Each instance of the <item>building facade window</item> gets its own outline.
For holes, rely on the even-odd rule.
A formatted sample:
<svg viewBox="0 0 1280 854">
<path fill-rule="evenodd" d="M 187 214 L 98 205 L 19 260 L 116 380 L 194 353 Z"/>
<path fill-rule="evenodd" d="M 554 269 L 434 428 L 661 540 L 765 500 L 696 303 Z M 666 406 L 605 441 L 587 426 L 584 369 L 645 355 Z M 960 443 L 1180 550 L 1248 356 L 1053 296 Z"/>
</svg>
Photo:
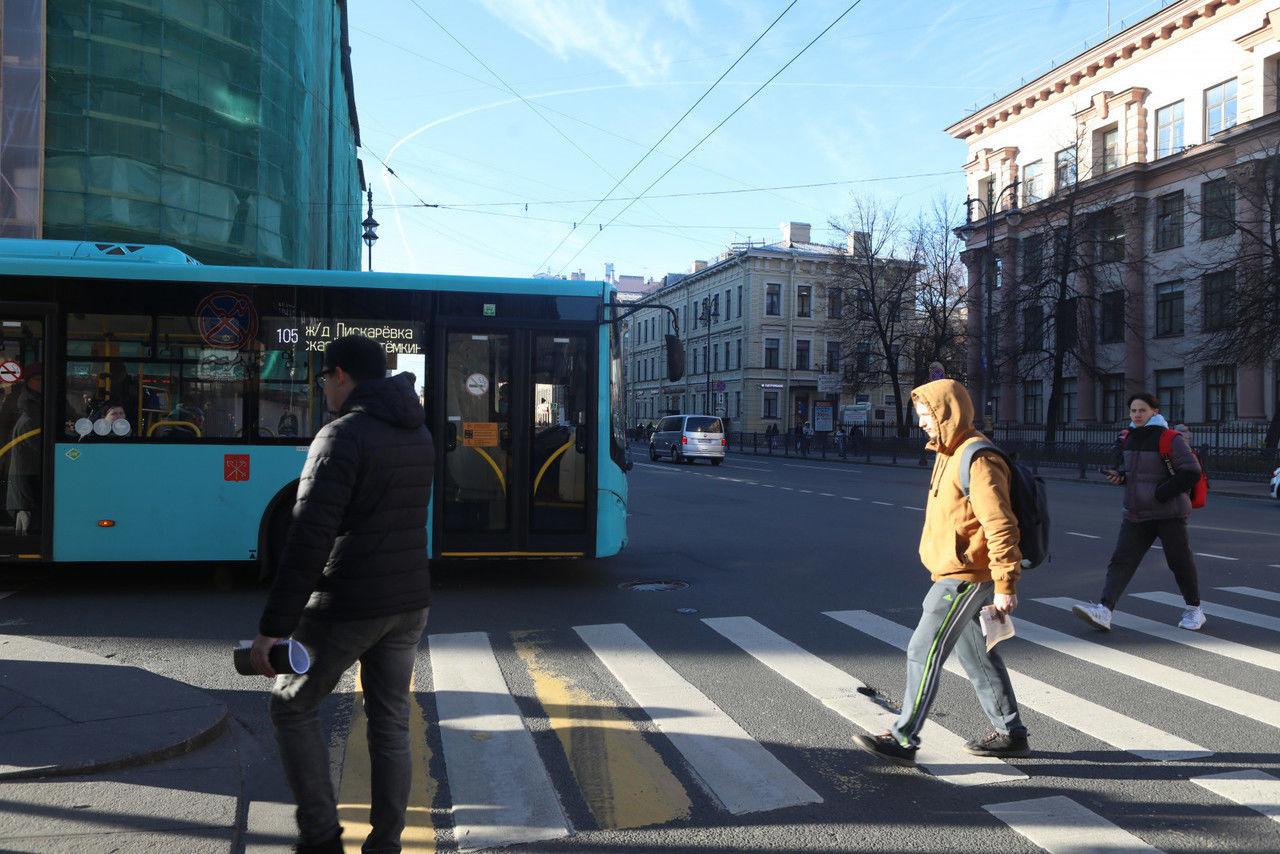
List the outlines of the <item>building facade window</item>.
<svg viewBox="0 0 1280 854">
<path fill-rule="evenodd" d="M 1161 405 L 1161 412 L 1170 424 L 1176 424 L 1185 419 L 1185 382 L 1183 369 L 1155 370 L 1155 393 Z"/>
<path fill-rule="evenodd" d="M 734 391 L 735 409 L 735 418 L 741 418 L 742 412 L 742 391 Z"/>
<path fill-rule="evenodd" d="M 1070 424 L 1076 422 L 1077 414 L 1078 379 L 1074 377 L 1066 377 L 1062 379 L 1061 396 L 1059 408 L 1059 424 Z"/>
<path fill-rule="evenodd" d="M 743 293 L 741 284 L 737 288 L 737 317 L 742 317 L 742 305 L 743 301 L 742 294 Z"/>
<path fill-rule="evenodd" d="M 735 342 L 736 360 L 737 369 L 741 370 L 742 366 L 742 339 L 738 338 Z"/>
<path fill-rule="evenodd" d="M 830 373 L 838 373 L 841 369 L 841 360 L 840 355 L 841 349 L 839 341 L 829 341 L 826 345 L 826 371 Z"/>
<path fill-rule="evenodd" d="M 1044 233 L 1035 233 L 1024 238 L 1022 244 L 1022 278 L 1024 283 L 1029 284 L 1038 283 L 1043 275 L 1044 250 L 1045 238 Z"/>
<path fill-rule="evenodd" d="M 840 288 L 836 287 L 828 288 L 827 295 L 827 315 L 828 319 L 836 320 L 841 317 L 842 301 L 842 292 Z"/>
<path fill-rule="evenodd" d="M 1057 152 L 1055 156 L 1055 191 L 1060 191 L 1075 185 L 1077 178 L 1077 151 L 1074 146 Z"/>
<path fill-rule="evenodd" d="M 812 285 L 799 285 L 797 288 L 797 317 L 812 317 Z"/>
<path fill-rule="evenodd" d="M 1126 233 L 1124 219 L 1119 213 L 1113 210 L 1101 212 L 1096 223 L 1098 246 L 1098 260 L 1102 263 L 1108 263 L 1120 261 L 1124 258 Z"/>
<path fill-rule="evenodd" d="M 1029 424 L 1040 424 L 1043 420 L 1043 380 L 1027 380 L 1023 387 L 1023 422 Z"/>
<path fill-rule="evenodd" d="M 1215 135 L 1234 126 L 1236 122 L 1236 107 L 1237 79 L 1232 79 L 1205 90 L 1206 138 L 1211 138 Z"/>
<path fill-rule="evenodd" d="M 1025 307 L 1022 313 L 1023 317 L 1023 348 L 1025 352 L 1034 352 L 1044 349 L 1044 312 L 1042 307 L 1038 305 Z"/>
<path fill-rule="evenodd" d="M 780 339 L 776 338 L 764 338 L 764 367 L 767 369 L 775 369 L 780 367 L 779 355 L 780 347 Z"/>
<path fill-rule="evenodd" d="M 781 283 L 767 283 L 765 297 L 765 314 L 771 316 L 781 316 Z"/>
<path fill-rule="evenodd" d="M 1155 337 L 1167 337 L 1183 335 L 1185 330 L 1184 311 L 1185 285 L 1180 281 L 1156 284 L 1155 329 Z"/>
<path fill-rule="evenodd" d="M 1202 239 L 1208 240 L 1232 234 L 1235 230 L 1234 220 L 1235 210 L 1235 189 L 1228 179 L 1224 177 L 1205 182 L 1201 186 L 1202 230 Z"/>
<path fill-rule="evenodd" d="M 724 304 L 725 306 L 724 317 L 726 321 L 730 318 L 731 312 L 731 296 L 732 292 L 729 288 L 724 291 Z"/>
<path fill-rule="evenodd" d="M 1236 283 L 1236 276 L 1234 268 L 1207 274 L 1203 280 L 1202 304 L 1204 309 L 1203 330 L 1209 332 L 1219 331 L 1229 327 L 1234 319 L 1233 314 L 1233 299 Z"/>
<path fill-rule="evenodd" d="M 1100 298 L 1099 343 L 1116 343 L 1124 340 L 1124 292 L 1117 290 L 1102 294 Z"/>
<path fill-rule="evenodd" d="M 1042 159 L 1023 166 L 1022 173 L 1022 180 L 1023 202 L 1024 206 L 1028 206 L 1042 200 L 1044 196 L 1043 176 L 1044 164 Z"/>
<path fill-rule="evenodd" d="M 779 393 L 775 391 L 767 391 L 762 393 L 762 418 L 778 419 L 778 415 Z"/>
<path fill-rule="evenodd" d="M 1156 209 L 1155 250 L 1164 250 L 1184 246 L 1184 216 L 1185 200 L 1183 190 L 1157 197 Z"/>
<path fill-rule="evenodd" d="M 795 360 L 795 370 L 811 370 L 810 352 L 811 346 L 808 340 L 799 339 L 796 341 Z"/>
<path fill-rule="evenodd" d="M 1206 420 L 1212 422 L 1223 422 L 1236 420 L 1237 414 L 1236 389 L 1236 369 L 1234 365 L 1218 365 L 1205 368 L 1205 408 Z"/>
<path fill-rule="evenodd" d="M 1184 102 L 1180 101 L 1156 111 L 1156 124 L 1157 128 L 1156 141 L 1156 157 L 1160 158 L 1181 152 L 1184 148 Z"/>
<path fill-rule="evenodd" d="M 1119 134 L 1117 126 L 1113 126 L 1100 132 L 1098 136 L 1099 146 L 1099 166 L 1101 174 L 1111 171 L 1121 166 L 1121 154 L 1119 144 Z"/>
<path fill-rule="evenodd" d="M 1100 386 L 1102 398 L 1101 415 L 1103 421 L 1128 423 L 1128 416 L 1124 377 L 1124 374 L 1103 374 L 1101 378 Z"/>
<path fill-rule="evenodd" d="M 855 356 L 855 370 L 860 374 L 865 374 L 869 372 L 871 368 L 871 348 L 870 343 L 864 341 L 857 344 Z"/>
<path fill-rule="evenodd" d="M 1079 297 L 1075 297 L 1061 301 L 1056 308 L 1055 326 L 1054 335 L 1059 349 L 1066 350 L 1075 347 L 1078 342 Z"/>
</svg>

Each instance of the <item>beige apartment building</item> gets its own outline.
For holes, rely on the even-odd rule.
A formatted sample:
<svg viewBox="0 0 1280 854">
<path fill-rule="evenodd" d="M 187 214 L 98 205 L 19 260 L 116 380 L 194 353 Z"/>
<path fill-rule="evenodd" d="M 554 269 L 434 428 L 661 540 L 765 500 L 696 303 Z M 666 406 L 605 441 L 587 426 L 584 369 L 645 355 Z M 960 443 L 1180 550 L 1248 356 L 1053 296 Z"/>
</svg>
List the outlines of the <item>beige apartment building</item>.
<svg viewBox="0 0 1280 854">
<path fill-rule="evenodd" d="M 1280 351 L 1252 345 L 1233 358 L 1222 343 L 1270 341 L 1276 324 L 1265 301 L 1253 328 L 1243 316 L 1249 292 L 1277 272 L 1261 262 L 1277 244 L 1276 212 L 1265 201 L 1275 197 L 1280 135 L 1280 4 L 1273 0 L 1182 0 L 1167 7 L 977 111 L 946 130 L 968 145 L 967 192 L 972 200 L 963 259 L 969 271 L 969 369 L 975 400 L 985 400 L 986 330 L 992 330 L 992 389 L 997 421 L 1040 425 L 1050 418 L 1049 399 L 1057 385 L 1056 423 L 1122 423 L 1128 393 L 1144 389 L 1157 393 L 1170 421 L 1222 423 L 1265 420 L 1278 404 Z M 1060 370 L 1046 354 L 1060 356 Z"/>
<path fill-rule="evenodd" d="M 769 245 L 736 244 L 714 262 L 696 261 L 688 274 L 668 274 L 661 288 L 638 301 L 650 305 L 631 316 L 626 336 L 625 376 L 628 424 L 649 424 L 669 413 L 706 413 L 728 418 L 730 430 L 764 432 L 771 424 L 784 433 L 805 422 L 820 429 L 828 412 L 836 422 L 856 408 L 868 424 L 895 424 L 892 385 L 879 385 L 853 394 L 846 389 L 840 337 L 831 324 L 839 315 L 839 301 L 831 298 L 832 263 L 839 250 L 812 241 L 809 223 L 783 223 L 781 241 Z M 666 374 L 665 334 L 678 333 L 685 352 L 685 374 L 678 382 L 669 381 Z M 857 344 L 871 357 L 872 344 Z M 673 315 L 656 304 L 673 307 Z M 901 369 L 911 375 L 904 359 Z"/>
</svg>

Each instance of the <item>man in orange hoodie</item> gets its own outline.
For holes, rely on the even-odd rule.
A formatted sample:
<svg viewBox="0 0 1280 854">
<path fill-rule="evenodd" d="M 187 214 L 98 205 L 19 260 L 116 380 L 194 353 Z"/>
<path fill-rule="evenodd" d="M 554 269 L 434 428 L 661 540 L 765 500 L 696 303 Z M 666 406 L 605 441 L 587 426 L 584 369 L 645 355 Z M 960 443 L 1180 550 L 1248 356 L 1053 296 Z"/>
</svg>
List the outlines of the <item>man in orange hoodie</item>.
<svg viewBox="0 0 1280 854">
<path fill-rule="evenodd" d="M 923 603 L 923 613 L 908 647 L 907 683 L 901 713 L 890 731 L 879 736 L 858 736 L 855 743 L 866 751 L 902 765 L 914 766 L 920 731 L 936 693 L 940 675 L 947 657 L 954 648 L 994 729 L 987 737 L 968 742 L 964 749 L 975 755 L 1013 757 L 1029 755 L 1027 736 L 1005 666 L 994 647 L 988 652 L 978 621 L 980 610 L 991 604 L 1001 620 L 1017 606 L 1016 586 L 1021 564 L 1018 523 L 1010 501 L 1010 470 L 998 453 L 979 451 L 971 460 L 969 497 L 964 496 L 960 483 L 959 462 L 964 445 L 986 439 L 973 425 L 973 404 L 962 384 L 945 378 L 916 388 L 911 394 L 921 428 L 930 437 L 927 447 L 936 453 L 918 555 L 934 581 Z"/>
</svg>

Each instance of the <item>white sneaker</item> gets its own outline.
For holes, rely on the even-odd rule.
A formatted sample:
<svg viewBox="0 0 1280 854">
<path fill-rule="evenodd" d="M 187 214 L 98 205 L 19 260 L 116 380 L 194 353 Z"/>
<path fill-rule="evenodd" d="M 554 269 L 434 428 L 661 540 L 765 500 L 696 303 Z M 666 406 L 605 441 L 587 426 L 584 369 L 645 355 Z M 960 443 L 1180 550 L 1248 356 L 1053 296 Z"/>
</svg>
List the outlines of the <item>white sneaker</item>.
<svg viewBox="0 0 1280 854">
<path fill-rule="evenodd" d="M 1206 617 L 1200 605 L 1186 607 L 1178 624 L 1180 628 L 1191 630 L 1198 630 L 1206 623 Z"/>
<path fill-rule="evenodd" d="M 1083 621 L 1102 631 L 1109 631 L 1111 627 L 1112 611 L 1104 605 L 1099 604 L 1072 605 L 1072 612 Z"/>
</svg>

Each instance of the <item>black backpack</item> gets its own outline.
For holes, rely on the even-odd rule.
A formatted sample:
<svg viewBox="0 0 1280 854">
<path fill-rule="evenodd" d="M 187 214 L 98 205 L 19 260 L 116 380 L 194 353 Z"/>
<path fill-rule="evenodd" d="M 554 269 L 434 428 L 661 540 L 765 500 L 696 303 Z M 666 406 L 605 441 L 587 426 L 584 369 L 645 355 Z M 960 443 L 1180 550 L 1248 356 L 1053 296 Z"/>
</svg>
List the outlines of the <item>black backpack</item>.
<svg viewBox="0 0 1280 854">
<path fill-rule="evenodd" d="M 1043 478 L 1033 473 L 1029 468 L 1013 460 L 992 442 L 983 440 L 967 444 L 961 453 L 960 462 L 960 484 L 965 497 L 970 497 L 970 468 L 974 454 L 985 450 L 994 451 L 1004 459 L 1010 470 L 1010 493 L 1012 509 L 1017 519 L 1020 533 L 1019 549 L 1022 555 L 1021 565 L 1023 569 L 1034 568 L 1049 558 L 1049 536 L 1050 522 L 1046 488 Z"/>
</svg>

